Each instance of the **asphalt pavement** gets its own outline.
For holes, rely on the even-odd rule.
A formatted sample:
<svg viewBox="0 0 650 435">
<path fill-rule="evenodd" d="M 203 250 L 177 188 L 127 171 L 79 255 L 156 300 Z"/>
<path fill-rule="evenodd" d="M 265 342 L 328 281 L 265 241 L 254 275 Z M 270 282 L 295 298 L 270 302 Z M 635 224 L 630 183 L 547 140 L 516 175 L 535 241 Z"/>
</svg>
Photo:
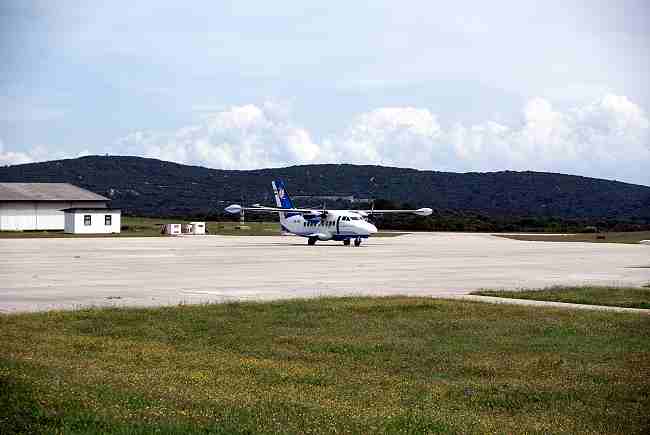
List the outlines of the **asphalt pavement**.
<svg viewBox="0 0 650 435">
<path fill-rule="evenodd" d="M 315 246 L 307 246 L 305 239 L 289 236 L 197 236 L 138 238 L 0 239 L 0 312 L 34 311 L 111 305 L 142 306 L 245 300 L 267 300 L 303 297 L 357 295 L 406 295 L 448 297 L 460 297 L 478 289 L 540 288 L 555 285 L 593 285 L 638 286 L 650 283 L 650 247 L 645 245 L 533 242 L 511 240 L 485 234 L 423 233 L 391 237 L 371 238 L 360 247 L 345 247 L 341 243 L 320 242 Z"/>
</svg>

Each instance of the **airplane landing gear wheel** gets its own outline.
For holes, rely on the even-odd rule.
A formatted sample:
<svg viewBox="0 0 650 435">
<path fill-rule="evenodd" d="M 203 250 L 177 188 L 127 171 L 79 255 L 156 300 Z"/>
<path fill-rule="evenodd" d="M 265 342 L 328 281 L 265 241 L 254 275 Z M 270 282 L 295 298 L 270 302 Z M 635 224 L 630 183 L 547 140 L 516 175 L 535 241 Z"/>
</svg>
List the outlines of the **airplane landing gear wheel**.
<svg viewBox="0 0 650 435">
<path fill-rule="evenodd" d="M 345 239 L 343 242 L 344 245 L 346 246 L 350 246 L 350 239 Z"/>
<path fill-rule="evenodd" d="M 308 245 L 311 246 L 315 245 L 317 240 L 316 238 L 309 238 L 308 241 Z"/>
<path fill-rule="evenodd" d="M 361 245 L 361 238 L 356 238 L 354 242 L 354 246 L 357 247 Z"/>
</svg>

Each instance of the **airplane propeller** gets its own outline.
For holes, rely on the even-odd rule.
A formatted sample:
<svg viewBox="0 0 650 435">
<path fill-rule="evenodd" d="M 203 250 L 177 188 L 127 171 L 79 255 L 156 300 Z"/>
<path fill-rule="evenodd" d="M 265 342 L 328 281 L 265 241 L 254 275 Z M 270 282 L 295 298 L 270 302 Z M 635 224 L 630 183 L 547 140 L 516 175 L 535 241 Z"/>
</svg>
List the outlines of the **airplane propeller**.
<svg viewBox="0 0 650 435">
<path fill-rule="evenodd" d="M 325 219 L 328 215 L 328 211 L 326 209 L 326 204 L 324 201 L 320 216 L 321 219 Z"/>
</svg>

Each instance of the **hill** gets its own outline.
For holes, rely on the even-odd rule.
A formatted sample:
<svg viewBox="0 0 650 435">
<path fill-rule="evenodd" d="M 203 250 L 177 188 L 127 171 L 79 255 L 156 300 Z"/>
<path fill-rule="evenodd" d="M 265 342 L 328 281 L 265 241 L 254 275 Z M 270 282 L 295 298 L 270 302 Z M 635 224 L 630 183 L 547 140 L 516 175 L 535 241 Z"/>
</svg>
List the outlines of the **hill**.
<svg viewBox="0 0 650 435">
<path fill-rule="evenodd" d="M 552 173 L 529 172 L 453 173 L 375 166 L 341 164 L 307 165 L 273 169 L 247 170 L 220 170 L 137 157 L 117 156 L 90 156 L 81 158 L 11 166 L 0 168 L 0 182 L 69 182 L 112 198 L 113 206 L 122 208 L 126 214 L 149 216 L 219 216 L 227 203 L 240 202 L 274 204 L 269 181 L 279 177 L 284 179 L 291 194 L 300 197 L 296 202 L 302 205 L 322 204 L 324 196 L 340 198 L 327 200 L 327 207 L 350 206 L 345 197 L 352 196 L 356 199 L 381 199 L 384 206 L 398 205 L 429 206 L 437 210 L 433 218 L 491 222 L 499 228 L 474 227 L 469 229 L 497 230 L 522 229 L 521 223 L 533 227 L 572 222 L 605 226 L 624 225 L 636 227 L 650 225 L 650 187 L 600 179 Z"/>
</svg>

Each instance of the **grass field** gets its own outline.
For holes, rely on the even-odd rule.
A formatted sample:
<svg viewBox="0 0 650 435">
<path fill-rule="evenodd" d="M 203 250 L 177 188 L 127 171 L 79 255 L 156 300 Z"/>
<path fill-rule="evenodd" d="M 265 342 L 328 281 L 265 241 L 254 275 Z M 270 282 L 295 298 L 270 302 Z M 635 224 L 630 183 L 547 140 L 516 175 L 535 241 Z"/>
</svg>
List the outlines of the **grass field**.
<svg viewBox="0 0 650 435">
<path fill-rule="evenodd" d="M 186 223 L 190 222 L 189 220 L 177 219 L 168 219 L 137 217 L 122 216 L 121 220 L 122 230 L 119 234 L 95 235 L 82 235 L 66 234 L 61 231 L 6 231 L 0 232 L 0 238 L 25 238 L 48 237 L 64 237 L 68 238 L 77 237 L 156 237 L 160 236 L 161 225 L 167 223 Z M 206 222 L 207 229 L 210 234 L 231 235 L 279 235 L 279 224 L 276 222 L 246 222 L 247 229 L 238 229 L 240 223 L 236 222 Z"/>
<path fill-rule="evenodd" d="M 136 217 L 122 216 L 122 230 L 119 234 L 93 235 L 86 235 L 66 234 L 61 231 L 0 231 L 0 239 L 5 238 L 73 238 L 96 237 L 159 237 L 162 223 L 188 223 L 190 220 L 174 219 L 167 219 Z M 208 234 L 226 235 L 271 236 L 280 234 L 280 227 L 278 222 L 246 222 L 246 228 L 239 228 L 239 222 L 206 222 Z M 398 236 L 407 233 L 394 231 L 381 231 L 372 237 L 385 237 Z"/>
<path fill-rule="evenodd" d="M 484 290 L 471 293 L 477 295 L 521 299 L 562 302 L 592 305 L 601 305 L 634 308 L 650 309 L 650 288 L 628 288 L 606 287 L 552 287 L 544 289 L 515 291 L 493 290 Z"/>
<path fill-rule="evenodd" d="M 398 297 L 300 300 L 269 303 L 241 303 L 142 309 L 111 309 L 0 316 L 0 425 L 5 433 L 498 433 L 643 433 L 650 425 L 650 316 L 509 306 L 456 301 Z"/>
<path fill-rule="evenodd" d="M 230 235 L 252 235 L 256 236 L 277 235 L 280 233 L 279 223 L 275 222 L 246 222 L 246 229 L 239 229 L 239 222 L 209 222 L 205 222 L 209 234 Z M 122 233 L 125 235 L 143 235 L 160 236 L 160 226 L 165 223 L 185 223 L 190 222 L 185 220 L 163 219 L 135 217 L 124 217 L 121 225 L 129 227 Z"/>
<path fill-rule="evenodd" d="M 583 242 L 606 243 L 618 243 L 637 244 L 642 240 L 650 240 L 650 231 L 635 231 L 633 232 L 619 232 L 572 234 L 556 235 L 533 234 L 519 235 L 504 235 L 494 234 L 501 237 L 517 240 L 528 241 L 568 242 Z"/>
</svg>

